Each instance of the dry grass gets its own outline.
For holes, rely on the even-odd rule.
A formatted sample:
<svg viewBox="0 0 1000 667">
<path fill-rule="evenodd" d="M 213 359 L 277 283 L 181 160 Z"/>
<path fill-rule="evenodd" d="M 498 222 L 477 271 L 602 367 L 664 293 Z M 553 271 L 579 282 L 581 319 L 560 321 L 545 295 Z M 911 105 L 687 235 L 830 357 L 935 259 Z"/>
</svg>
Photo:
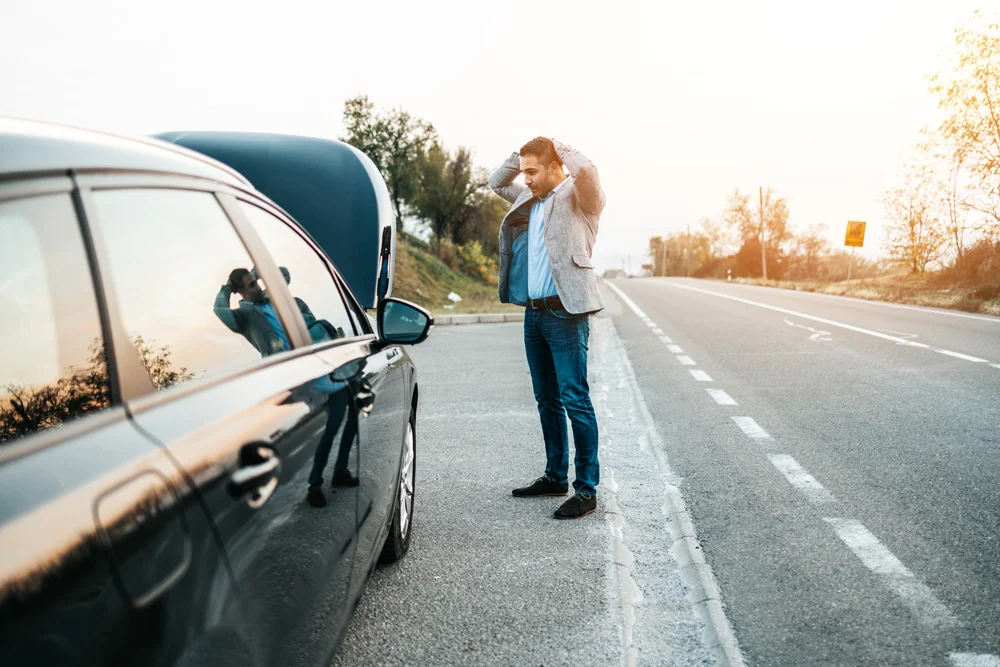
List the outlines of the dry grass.
<svg viewBox="0 0 1000 667">
<path fill-rule="evenodd" d="M 967 312 L 1000 316 L 1000 285 L 961 285 L 948 282 L 938 273 L 884 276 L 875 278 L 827 283 L 816 281 L 778 281 L 747 278 L 736 279 L 737 283 L 764 286 L 881 301 L 959 310 Z"/>
</svg>

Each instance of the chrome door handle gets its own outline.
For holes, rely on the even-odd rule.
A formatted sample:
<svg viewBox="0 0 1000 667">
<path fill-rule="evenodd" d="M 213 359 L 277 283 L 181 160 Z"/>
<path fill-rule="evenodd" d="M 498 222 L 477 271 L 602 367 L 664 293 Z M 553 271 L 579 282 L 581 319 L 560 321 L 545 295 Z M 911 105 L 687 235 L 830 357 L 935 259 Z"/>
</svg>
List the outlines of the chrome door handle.
<svg viewBox="0 0 1000 667">
<path fill-rule="evenodd" d="M 230 476 L 227 486 L 227 490 L 232 497 L 240 499 L 247 497 L 247 502 L 253 507 L 258 507 L 264 504 L 277 487 L 280 468 L 280 459 L 272 448 L 262 443 L 253 443 L 243 447 L 240 453 L 241 467 Z"/>
<path fill-rule="evenodd" d="M 375 401 L 375 394 L 366 384 L 355 396 L 357 404 L 361 412 L 366 416 L 370 414 L 373 409 Z"/>
</svg>

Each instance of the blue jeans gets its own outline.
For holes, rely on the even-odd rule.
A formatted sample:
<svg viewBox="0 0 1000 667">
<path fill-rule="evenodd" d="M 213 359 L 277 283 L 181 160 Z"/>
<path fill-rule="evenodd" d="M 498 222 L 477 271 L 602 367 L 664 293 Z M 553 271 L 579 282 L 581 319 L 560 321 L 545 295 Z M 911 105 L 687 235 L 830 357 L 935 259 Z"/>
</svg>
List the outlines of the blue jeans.
<svg viewBox="0 0 1000 667">
<path fill-rule="evenodd" d="M 544 475 L 551 481 L 562 484 L 568 482 L 569 445 L 566 420 L 567 414 L 571 423 L 575 448 L 575 466 L 576 478 L 573 484 L 575 491 L 595 495 L 599 479 L 598 442 L 598 424 L 590 396 L 587 374 L 590 321 L 587 315 L 577 316 L 560 309 L 529 309 L 525 312 L 524 335 L 525 349 L 545 442 L 547 463 Z"/>
</svg>

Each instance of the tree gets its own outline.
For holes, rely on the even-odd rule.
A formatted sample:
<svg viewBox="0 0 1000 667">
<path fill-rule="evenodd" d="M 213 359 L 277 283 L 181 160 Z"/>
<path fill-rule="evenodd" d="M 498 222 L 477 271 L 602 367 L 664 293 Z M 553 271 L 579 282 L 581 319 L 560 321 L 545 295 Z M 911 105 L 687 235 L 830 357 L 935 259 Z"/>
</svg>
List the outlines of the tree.
<svg viewBox="0 0 1000 667">
<path fill-rule="evenodd" d="M 740 256 L 746 256 L 745 249 L 750 243 L 757 248 L 757 253 L 761 255 L 761 245 L 766 251 L 769 264 L 772 256 L 780 258 L 782 247 L 789 239 L 788 220 L 789 215 L 786 200 L 778 197 L 773 189 L 767 188 L 762 191 L 760 198 L 752 204 L 749 195 L 742 194 L 737 188 L 729 197 L 724 215 L 725 222 L 737 232 L 742 242 Z M 754 271 L 763 276 L 763 268 L 759 257 Z M 754 265 L 748 258 L 745 263 L 748 268 Z"/>
<path fill-rule="evenodd" d="M 944 118 L 937 130 L 938 138 L 951 148 L 947 153 L 968 170 L 975 193 L 968 201 L 968 205 L 987 216 L 994 228 L 1000 227 L 1000 16 L 976 11 L 967 25 L 955 30 L 956 53 L 950 69 L 930 77 L 930 90 L 937 98 L 939 107 L 944 113 Z"/>
<path fill-rule="evenodd" d="M 912 273 L 923 273 L 929 264 L 939 258 L 946 240 L 946 234 L 940 219 L 940 200 L 935 196 L 933 183 L 927 169 L 916 168 L 908 170 L 903 185 L 887 192 L 883 198 L 887 220 L 887 248 L 889 257 L 896 263 L 908 267 Z"/>
<path fill-rule="evenodd" d="M 90 354 L 86 368 L 67 367 L 62 376 L 52 383 L 38 387 L 10 384 L 0 389 L 0 431 L 0 444 L 12 439 L 32 434 L 41 430 L 55 427 L 110 405 L 110 382 L 103 338 L 96 338 L 89 347 Z M 158 391 L 195 377 L 186 368 L 174 369 L 170 359 L 171 353 L 168 346 L 159 346 L 153 341 L 146 341 L 140 334 L 131 334 L 130 339 Z"/>
<path fill-rule="evenodd" d="M 440 143 L 434 142 L 419 161 L 419 175 L 418 186 L 411 203 L 415 212 L 429 223 L 433 232 L 435 248 L 440 251 L 441 243 L 446 240 L 460 245 L 468 240 L 471 224 L 476 219 L 477 209 L 473 202 L 473 193 L 482 188 L 482 184 L 473 179 L 472 156 L 468 149 L 461 147 L 452 155 Z"/>
<path fill-rule="evenodd" d="M 345 100 L 343 117 L 346 134 L 341 140 L 364 152 L 375 163 L 386 182 L 393 204 L 398 226 L 402 225 L 404 203 L 409 201 L 415 194 L 419 178 L 419 163 L 428 146 L 437 140 L 436 132 L 432 124 L 410 114 L 401 108 L 380 112 L 374 111 L 374 105 L 365 94 Z"/>
<path fill-rule="evenodd" d="M 819 277 L 820 265 L 821 258 L 829 253 L 829 245 L 827 239 L 827 227 L 822 224 L 814 224 L 800 234 L 793 236 L 793 249 L 789 258 L 789 277 L 793 279 L 802 278 L 809 278 L 814 279 Z"/>
</svg>

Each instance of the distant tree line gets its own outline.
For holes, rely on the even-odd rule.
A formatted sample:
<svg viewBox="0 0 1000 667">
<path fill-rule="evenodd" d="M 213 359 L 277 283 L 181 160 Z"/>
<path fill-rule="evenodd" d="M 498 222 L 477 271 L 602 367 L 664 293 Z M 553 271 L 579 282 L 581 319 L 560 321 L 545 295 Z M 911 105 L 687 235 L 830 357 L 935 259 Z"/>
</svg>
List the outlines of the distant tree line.
<svg viewBox="0 0 1000 667">
<path fill-rule="evenodd" d="M 895 266 L 916 274 L 942 267 L 945 278 L 985 287 L 984 298 L 1000 298 L 1000 15 L 976 11 L 966 25 L 955 30 L 955 50 L 946 69 L 929 78 L 930 91 L 935 97 L 944 118 L 937 127 L 924 129 L 914 157 L 901 167 L 899 183 L 882 196 L 886 221 L 885 263 L 854 257 L 853 276 L 863 279 Z M 788 228 L 789 206 L 770 187 L 756 193 L 733 192 L 727 200 L 720 225 L 703 219 L 693 232 L 678 232 L 649 239 L 654 275 L 689 275 L 697 277 L 749 277 L 762 276 L 762 243 L 768 279 L 836 281 L 846 279 L 851 255 L 843 249 L 829 247 L 827 228 L 819 223 L 797 233 Z"/>
<path fill-rule="evenodd" d="M 499 228 L 506 210 L 504 202 L 492 194 L 487 185 L 489 173 L 474 164 L 471 150 L 461 146 L 452 151 L 445 147 L 432 124 L 400 108 L 378 110 L 365 94 L 345 101 L 343 116 L 345 132 L 341 139 L 367 154 L 379 169 L 387 184 L 397 219 L 397 232 L 402 236 L 404 221 L 409 220 L 424 226 L 430 233 L 430 249 L 451 267 L 490 281 L 495 281 Z"/>
</svg>

